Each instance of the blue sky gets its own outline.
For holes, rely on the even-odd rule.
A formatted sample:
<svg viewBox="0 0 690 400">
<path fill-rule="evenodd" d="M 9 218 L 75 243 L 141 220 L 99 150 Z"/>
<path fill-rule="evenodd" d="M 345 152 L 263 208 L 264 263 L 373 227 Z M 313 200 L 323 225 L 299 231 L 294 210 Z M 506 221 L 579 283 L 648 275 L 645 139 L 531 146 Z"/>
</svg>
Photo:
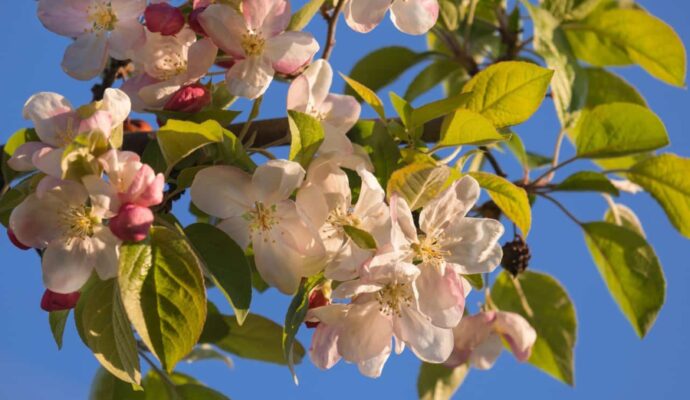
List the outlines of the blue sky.
<svg viewBox="0 0 690 400">
<path fill-rule="evenodd" d="M 535 205 L 533 229 L 529 239 L 534 254 L 530 268 L 554 275 L 565 285 L 576 306 L 579 324 L 575 356 L 577 385 L 571 389 L 526 364 L 519 364 L 505 351 L 491 372 L 472 371 L 456 397 L 467 399 L 508 397 L 539 399 L 625 398 L 633 399 L 682 397 L 686 391 L 687 361 L 690 351 L 687 334 L 690 323 L 690 290 L 689 245 L 673 228 L 649 195 L 623 195 L 621 201 L 635 209 L 664 267 L 668 286 L 666 303 L 647 338 L 639 340 L 610 297 L 586 249 L 581 231 L 549 204 L 541 201 Z M 4 239 L 0 242 L 0 399 L 85 399 L 98 363 L 80 341 L 70 320 L 63 350 L 58 352 L 52 340 L 46 314 L 38 307 L 42 293 L 39 260 L 33 252 L 20 252 Z M 181 366 L 181 370 L 195 374 L 202 381 L 236 399 L 375 398 L 416 399 L 416 379 L 419 362 L 408 352 L 389 360 L 380 379 L 374 380 L 359 376 L 356 367 L 342 363 L 325 373 L 305 362 L 298 367 L 301 384 L 295 387 L 286 368 L 236 358 L 234 370 L 214 361 Z M 16 1 L 5 5 L 0 37 L 6 38 L 0 49 L 0 92 L 3 97 L 0 110 L 0 139 L 5 140 L 14 131 L 28 125 L 21 117 L 22 105 L 31 94 L 44 90 L 65 94 L 75 105 L 89 101 L 91 82 L 76 82 L 62 72 L 59 65 L 68 40 L 44 30 L 36 18 L 34 1 Z M 668 150 L 689 158 L 690 150 L 687 116 L 690 106 L 688 91 L 667 86 L 636 68 L 619 69 L 620 74 L 639 87 L 651 107 L 666 124 L 672 143 Z M 369 36 L 354 33 L 341 21 L 333 62 L 334 69 L 347 73 L 355 61 L 373 49 L 388 45 L 404 45 L 417 50 L 424 49 L 424 39 L 398 33 L 387 20 Z M 558 128 L 551 103 L 547 100 L 541 110 L 528 122 L 515 128 L 530 149 L 550 154 Z M 690 42 L 690 6 L 687 2 L 642 0 L 641 5 L 673 26 L 686 44 Z M 600 220 L 607 206 L 600 196 L 585 194 L 565 196 L 564 201 L 582 220 Z M 289 299 L 272 290 L 254 299 L 253 311 L 281 322 Z M 273 84 L 260 116 L 271 117 L 284 115 L 286 84 Z M 411 71 L 389 89 L 402 93 L 414 75 Z M 517 164 L 508 156 L 498 157 L 511 173 L 518 174 Z M 320 41 L 325 36 L 324 24 L 318 20 L 311 29 Z M 211 296 L 225 313 L 230 309 L 216 292 Z M 309 331 L 303 330 L 298 338 L 308 346 Z M 420 99 L 422 103 L 440 95 L 438 90 Z M 338 77 L 334 88 L 341 91 L 343 83 Z M 185 198 L 178 209 L 186 208 Z M 587 167 L 584 162 L 572 168 Z M 480 299 L 471 297 L 473 306 Z"/>
</svg>

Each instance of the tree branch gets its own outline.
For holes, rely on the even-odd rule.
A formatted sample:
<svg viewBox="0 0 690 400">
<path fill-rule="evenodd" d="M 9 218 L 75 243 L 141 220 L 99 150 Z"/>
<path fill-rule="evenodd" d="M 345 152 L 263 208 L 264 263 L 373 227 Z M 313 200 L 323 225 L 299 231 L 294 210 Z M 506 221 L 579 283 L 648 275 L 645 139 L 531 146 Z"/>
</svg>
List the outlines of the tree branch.
<svg viewBox="0 0 690 400">
<path fill-rule="evenodd" d="M 322 56 L 323 60 L 328 60 L 331 55 L 336 42 L 335 38 L 336 34 L 338 19 L 346 0 L 339 0 L 337 4 L 330 15 L 324 13 L 324 17 L 326 18 L 328 25 L 327 36 L 324 49 Z"/>
<path fill-rule="evenodd" d="M 110 88 L 121 74 L 121 69 L 126 66 L 131 62 L 128 60 L 124 61 L 116 60 L 111 58 L 108 64 L 101 75 L 101 83 L 96 84 L 91 88 L 93 101 L 102 100 L 106 89 Z"/>
</svg>

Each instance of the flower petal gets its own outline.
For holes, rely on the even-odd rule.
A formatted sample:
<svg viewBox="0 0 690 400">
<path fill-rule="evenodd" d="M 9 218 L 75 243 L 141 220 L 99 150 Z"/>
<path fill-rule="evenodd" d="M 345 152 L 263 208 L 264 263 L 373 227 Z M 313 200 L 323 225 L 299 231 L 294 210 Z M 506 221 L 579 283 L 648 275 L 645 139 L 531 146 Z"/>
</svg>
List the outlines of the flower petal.
<svg viewBox="0 0 690 400">
<path fill-rule="evenodd" d="M 267 89 L 273 79 L 274 71 L 270 61 L 267 57 L 252 57 L 238 61 L 230 68 L 226 74 L 226 82 L 230 94 L 251 99 L 255 99 L 262 95 Z"/>
<path fill-rule="evenodd" d="M 458 265 L 457 273 L 466 274 L 486 273 L 492 271 L 500 264 L 502 257 L 502 249 L 498 241 L 505 231 L 503 226 L 498 220 L 479 218 L 463 218 L 455 221 L 448 226 L 441 241 L 442 250 L 449 252 L 445 257 L 446 261 Z"/>
<path fill-rule="evenodd" d="M 155 84 L 160 83 L 160 81 L 145 73 L 141 73 L 126 80 L 122 85 L 120 89 L 127 94 L 130 99 L 132 110 L 139 112 L 144 112 L 147 107 L 152 107 L 145 102 L 138 93 L 145 87 Z"/>
<path fill-rule="evenodd" d="M 471 364 L 477 369 L 486 370 L 491 369 L 500 355 L 503 348 L 503 345 L 500 337 L 498 334 L 492 333 L 483 341 L 476 346 L 472 352 L 469 359 Z"/>
<path fill-rule="evenodd" d="M 27 246 L 40 249 L 44 248 L 63 233 L 59 212 L 64 209 L 64 203 L 58 198 L 50 196 L 46 199 L 41 199 L 35 194 L 31 194 L 11 212 L 9 226 L 19 241 L 23 244 Z"/>
<path fill-rule="evenodd" d="M 61 146 L 59 134 L 67 130 L 69 119 L 73 118 L 72 110 L 72 106 L 68 100 L 63 96 L 56 93 L 46 92 L 40 92 L 30 97 L 25 104 L 23 110 L 23 118 L 31 120 L 41 141 L 54 147 Z"/>
<path fill-rule="evenodd" d="M 342 324 L 338 341 L 338 351 L 346 361 L 359 363 L 367 361 L 385 354 L 390 354 L 393 331 L 392 330 L 392 322 L 378 311 L 378 302 L 373 301 L 362 304 L 356 304 L 352 305 Z"/>
<path fill-rule="evenodd" d="M 361 106 L 354 97 L 348 95 L 330 94 L 323 99 L 320 110 L 325 115 L 324 126 L 326 134 L 338 134 L 345 135 L 357 122 L 361 112 Z"/>
<path fill-rule="evenodd" d="M 206 38 L 196 42 L 190 46 L 188 56 L 188 67 L 185 84 L 189 84 L 198 80 L 205 76 L 209 69 L 213 66 L 218 52 L 218 48 L 213 43 L 210 39 Z"/>
<path fill-rule="evenodd" d="M 90 175 L 82 177 L 82 182 L 89 193 L 93 205 L 96 205 L 103 210 L 108 210 L 113 215 L 117 214 L 120 208 L 121 204 L 116 188 L 112 185 L 104 180 L 98 175 Z"/>
<path fill-rule="evenodd" d="M 57 293 L 71 293 L 79 290 L 84 285 L 91 275 L 93 270 L 94 258 L 92 255 L 92 249 L 89 242 L 85 240 L 72 240 L 68 241 L 58 240 L 51 243 L 46 249 L 43 255 L 42 265 L 44 286 L 49 289 Z"/>
<path fill-rule="evenodd" d="M 247 212 L 252 206 L 253 200 L 253 190 L 251 186 L 251 176 L 238 168 L 229 166 L 215 166 L 204 169 L 197 173 L 191 187 L 191 195 L 193 203 L 201 210 L 210 215 L 223 219 L 233 216 L 240 216 Z"/>
<path fill-rule="evenodd" d="M 89 80 L 99 75 L 105 67 L 108 58 L 107 45 L 107 37 L 102 33 L 87 33 L 78 37 L 66 50 L 61 64 L 64 71 L 73 78 L 80 80 Z"/>
<path fill-rule="evenodd" d="M 474 205 L 479 197 L 480 191 L 479 185 L 475 179 L 469 176 L 466 176 L 461 179 L 456 181 L 448 188 L 425 206 L 420 214 L 420 228 L 428 235 L 432 235 L 444 229 L 446 225 L 452 221 L 463 218 Z"/>
<path fill-rule="evenodd" d="M 26 142 L 18 147 L 14 152 L 9 160 L 7 160 L 7 164 L 14 170 L 20 172 L 31 171 L 36 169 L 32 162 L 33 154 L 45 148 L 50 148 L 49 146 L 41 142 Z"/>
<path fill-rule="evenodd" d="M 255 31 L 260 31 L 267 37 L 272 37 L 284 31 L 287 27 L 291 18 L 290 3 L 286 0 L 242 0 L 242 9 L 248 27 Z"/>
<path fill-rule="evenodd" d="M 138 19 L 143 13 L 146 7 L 146 0 L 109 0 L 113 11 L 119 20 L 123 20 Z"/>
<path fill-rule="evenodd" d="M 275 229 L 267 232 L 254 232 L 252 240 L 255 256 L 255 261 L 257 269 L 262 278 L 271 286 L 275 287 L 284 294 L 294 294 L 298 288 L 300 281 L 303 276 L 301 269 L 305 258 L 290 246 L 283 242 L 279 231 Z"/>
<path fill-rule="evenodd" d="M 537 333 L 525 318 L 518 314 L 510 312 L 502 312 L 498 311 L 494 327 L 495 330 L 504 337 L 510 346 L 513 353 L 519 361 L 525 361 L 530 357 L 532 348 L 537 338 Z"/>
<path fill-rule="evenodd" d="M 108 48 L 110 56 L 119 60 L 126 60 L 132 58 L 137 49 L 144 45 L 146 39 L 145 28 L 137 19 L 130 20 L 119 21 L 112 32 L 108 42 Z"/>
<path fill-rule="evenodd" d="M 453 328 L 458 325 L 463 314 L 465 305 L 465 295 L 463 285 L 459 276 L 452 268 L 445 268 L 444 274 L 441 274 L 438 269 L 430 265 L 421 265 L 420 269 L 421 273 L 415 283 L 419 293 L 419 301 L 420 311 L 430 318 L 432 323 L 436 326 L 446 328 Z"/>
<path fill-rule="evenodd" d="M 119 261 L 119 246 L 121 241 L 111 233 L 110 229 L 102 226 L 97 227 L 95 235 L 91 239 L 94 253 L 93 256 L 95 260 L 94 267 L 100 279 L 105 280 L 113 278 L 118 275 Z"/>
<path fill-rule="evenodd" d="M 247 249 L 251 241 L 249 234 L 250 233 L 249 222 L 242 216 L 232 216 L 226 219 L 225 219 L 218 224 L 217 227 L 222 230 L 243 249 Z"/>
<path fill-rule="evenodd" d="M 438 0 L 394 0 L 391 9 L 391 18 L 395 26 L 401 31 L 413 35 L 420 35 L 429 31 L 434 25 L 438 19 L 439 9 Z"/>
<path fill-rule="evenodd" d="M 384 366 L 391 353 L 390 349 L 387 351 L 385 351 L 379 355 L 371 359 L 358 363 L 358 368 L 361 373 L 366 376 L 372 378 L 378 378 L 381 374 Z"/>
<path fill-rule="evenodd" d="M 434 363 L 440 363 L 446 361 L 449 357 L 453 349 L 454 342 L 452 329 L 442 328 L 435 326 L 425 317 L 412 307 L 401 307 L 401 317 L 395 319 L 396 325 L 396 336 L 398 336 L 407 344 L 418 357 L 424 361 Z"/>
<path fill-rule="evenodd" d="M 117 126 L 123 123 L 128 117 L 131 111 L 132 106 L 131 101 L 127 93 L 118 89 L 109 88 L 104 91 L 103 105 L 103 109 L 108 111 L 111 116 L 113 126 Z"/>
<path fill-rule="evenodd" d="M 243 16 L 236 11 L 231 6 L 223 4 L 212 4 L 205 9 L 199 16 L 199 20 L 204 30 L 218 47 L 228 54 L 236 58 L 244 58 L 245 54 L 241 44 L 242 36 L 247 30 L 246 23 Z"/>
<path fill-rule="evenodd" d="M 320 369 L 325 370 L 332 368 L 341 358 L 337 348 L 338 330 L 334 326 L 321 323 L 317 327 L 312 337 L 312 341 L 309 350 L 310 359 L 315 366 Z"/>
<path fill-rule="evenodd" d="M 292 193 L 301 185 L 305 175 L 305 172 L 301 165 L 295 162 L 286 160 L 270 160 L 256 169 L 252 178 L 252 184 L 256 191 L 256 199 L 266 205 L 272 205 L 289 198 Z"/>
<path fill-rule="evenodd" d="M 50 176 L 58 178 L 62 178 L 62 160 L 64 149 L 61 148 L 55 149 L 48 147 L 44 147 L 33 154 L 32 162 L 38 170 Z"/>
<path fill-rule="evenodd" d="M 374 29 L 383 19 L 387 10 L 391 7 L 391 0 L 350 0 L 345 6 L 345 19 L 349 27 L 354 30 L 361 33 L 367 33 Z"/>
<path fill-rule="evenodd" d="M 88 9 L 92 2 L 91 0 L 39 0 L 37 15 L 43 25 L 49 30 L 59 35 L 69 37 L 77 37 L 90 30 L 92 25 L 88 18 Z"/>
<path fill-rule="evenodd" d="M 493 332 L 493 323 L 496 317 L 496 312 L 481 312 L 475 315 L 467 315 L 462 318 L 458 326 L 453 329 L 454 337 L 454 349 L 451 355 L 443 364 L 449 367 L 454 368 L 465 363 L 469 360 L 475 348 L 488 339 Z"/>
<path fill-rule="evenodd" d="M 287 74 L 293 74 L 308 63 L 319 49 L 319 44 L 310 33 L 300 32 L 288 31 L 266 41 L 265 54 L 271 61 L 274 70 L 280 73 Z"/>
</svg>

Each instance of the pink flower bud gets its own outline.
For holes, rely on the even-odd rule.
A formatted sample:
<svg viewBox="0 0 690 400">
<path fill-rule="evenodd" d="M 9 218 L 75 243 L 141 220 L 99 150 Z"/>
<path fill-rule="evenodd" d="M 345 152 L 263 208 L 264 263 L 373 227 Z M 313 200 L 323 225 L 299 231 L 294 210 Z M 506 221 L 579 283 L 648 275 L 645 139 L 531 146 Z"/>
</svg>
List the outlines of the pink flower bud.
<svg viewBox="0 0 690 400">
<path fill-rule="evenodd" d="M 210 91 L 203 85 L 198 83 L 194 83 L 186 86 L 184 86 L 174 93 L 164 106 L 164 110 L 191 113 L 198 112 L 211 103 L 212 99 Z"/>
<path fill-rule="evenodd" d="M 308 308 L 311 309 L 318 308 L 330 304 L 330 300 L 326 296 L 322 289 L 316 289 L 311 292 L 309 299 L 309 303 Z M 305 325 L 309 328 L 315 328 L 321 323 L 319 322 L 305 321 Z"/>
<path fill-rule="evenodd" d="M 53 292 L 53 291 L 46 289 L 41 300 L 41 308 L 48 312 L 66 310 L 71 309 L 75 307 L 80 297 L 80 292 L 74 292 L 65 294 Z"/>
<path fill-rule="evenodd" d="M 150 228 L 154 220 L 154 216 L 152 212 L 149 208 L 127 203 L 122 206 L 116 216 L 110 219 L 109 223 L 109 227 L 112 233 L 121 240 L 129 242 L 139 242 L 143 240 L 148 236 Z"/>
<path fill-rule="evenodd" d="M 13 229 L 8 229 L 7 232 L 9 238 L 12 244 L 16 247 L 22 250 L 27 250 L 31 248 L 32 247 L 27 246 L 22 243 L 21 243 L 12 230 Z"/>
<path fill-rule="evenodd" d="M 193 31 L 199 35 L 204 37 L 208 36 L 200 22 L 199 19 L 200 14 L 208 7 L 205 6 L 203 7 L 199 7 L 194 9 L 189 15 L 188 19 L 188 23 L 190 27 Z"/>
<path fill-rule="evenodd" d="M 147 6 L 144 15 L 147 29 L 151 32 L 158 33 L 165 36 L 169 36 L 174 35 L 180 32 L 184 26 L 185 20 L 183 13 L 177 8 L 167 3 L 160 3 Z"/>
</svg>

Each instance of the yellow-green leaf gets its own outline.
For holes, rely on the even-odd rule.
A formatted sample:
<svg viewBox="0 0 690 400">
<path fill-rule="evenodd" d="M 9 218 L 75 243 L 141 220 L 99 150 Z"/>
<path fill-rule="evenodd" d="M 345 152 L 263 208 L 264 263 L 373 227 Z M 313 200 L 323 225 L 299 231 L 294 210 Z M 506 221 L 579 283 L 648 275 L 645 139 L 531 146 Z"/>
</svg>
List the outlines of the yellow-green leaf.
<svg viewBox="0 0 690 400">
<path fill-rule="evenodd" d="M 196 150 L 211 143 L 219 143 L 223 141 L 223 127 L 212 119 L 201 124 L 188 121 L 168 120 L 166 124 L 161 128 L 157 135 L 158 142 L 162 153 L 169 169 Z"/>
<path fill-rule="evenodd" d="M 309 0 L 306 4 L 292 15 L 290 22 L 288 26 L 287 30 L 292 31 L 301 31 L 307 26 L 314 16 L 319 10 L 325 1 L 326 0 Z"/>
<path fill-rule="evenodd" d="M 370 89 L 366 86 L 359 82 L 341 73 L 341 76 L 357 95 L 360 97 L 375 110 L 381 119 L 385 121 L 386 120 L 384 107 L 381 100 L 374 91 Z"/>
<path fill-rule="evenodd" d="M 310 115 L 289 109 L 288 116 L 291 138 L 291 142 L 289 159 L 300 163 L 306 169 L 318 150 L 324 139 L 324 131 L 321 122 Z"/>
<path fill-rule="evenodd" d="M 437 144 L 439 147 L 464 145 L 466 144 L 479 145 L 497 141 L 501 141 L 505 139 L 496 129 L 490 121 L 479 113 L 465 109 L 460 109 L 444 118 L 440 134 L 440 139 Z"/>
<path fill-rule="evenodd" d="M 607 210 L 604 216 L 604 221 L 613 224 L 615 224 L 636 232 L 645 239 L 646 235 L 639 219 L 632 209 L 623 204 L 615 203 Z"/>
<path fill-rule="evenodd" d="M 450 175 L 450 171 L 449 167 L 420 162 L 411 164 L 396 171 L 392 174 L 387 186 L 387 191 L 389 199 L 393 194 L 397 194 L 406 200 L 411 210 L 413 211 L 422 207 L 439 194 L 444 187 Z"/>
<path fill-rule="evenodd" d="M 455 368 L 449 368 L 439 364 L 432 364 L 424 362 L 421 365 L 417 382 L 417 387 L 418 395 L 420 400 L 449 400 L 454 394 L 460 386 L 466 377 L 469 371 L 469 366 L 464 364 Z"/>
<path fill-rule="evenodd" d="M 524 236 L 528 235 L 530 230 L 532 221 L 530 204 L 526 191 L 522 188 L 516 186 L 511 182 L 506 179 L 490 173 L 478 171 L 469 173 L 469 175 L 476 179 L 480 186 L 487 191 L 490 197 L 507 217 L 516 224 L 522 232 Z"/>
</svg>

